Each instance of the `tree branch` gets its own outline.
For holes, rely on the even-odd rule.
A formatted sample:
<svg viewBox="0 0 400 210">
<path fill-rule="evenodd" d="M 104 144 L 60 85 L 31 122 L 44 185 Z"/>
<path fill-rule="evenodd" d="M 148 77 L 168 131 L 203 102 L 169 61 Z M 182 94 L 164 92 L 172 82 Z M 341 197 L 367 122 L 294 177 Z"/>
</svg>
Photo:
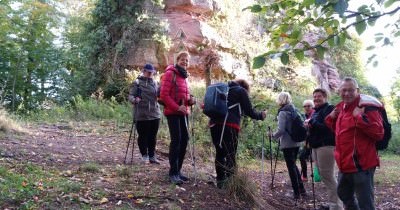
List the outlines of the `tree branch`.
<svg viewBox="0 0 400 210">
<path fill-rule="evenodd" d="M 303 48 L 302 51 L 306 51 L 314 49 L 320 46 L 329 40 L 337 36 L 345 31 L 346 31 L 351 27 L 356 25 L 362 22 L 367 21 L 371 19 L 377 19 L 383 16 L 393 14 L 399 11 L 400 9 L 400 7 L 398 7 L 393 10 L 379 15 L 369 16 L 368 17 L 358 21 L 352 23 L 343 28 L 337 32 L 330 35 L 321 41 L 321 43 L 316 45 L 310 46 L 306 48 Z M 358 13 L 361 14 L 363 13 Z"/>
</svg>

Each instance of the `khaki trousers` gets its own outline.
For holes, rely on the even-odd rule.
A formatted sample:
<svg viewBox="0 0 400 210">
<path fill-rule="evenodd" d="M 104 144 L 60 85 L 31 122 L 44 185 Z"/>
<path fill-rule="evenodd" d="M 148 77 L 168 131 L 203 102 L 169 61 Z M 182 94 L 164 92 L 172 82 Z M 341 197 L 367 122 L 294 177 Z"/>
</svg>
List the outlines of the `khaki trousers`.
<svg viewBox="0 0 400 210">
<path fill-rule="evenodd" d="M 337 182 L 335 170 L 337 168 L 335 164 L 334 153 L 334 146 L 325 146 L 321 147 L 312 149 L 312 157 L 315 163 L 318 168 L 322 181 L 327 189 L 329 206 L 330 210 L 343 210 L 343 205 L 337 194 Z"/>
</svg>

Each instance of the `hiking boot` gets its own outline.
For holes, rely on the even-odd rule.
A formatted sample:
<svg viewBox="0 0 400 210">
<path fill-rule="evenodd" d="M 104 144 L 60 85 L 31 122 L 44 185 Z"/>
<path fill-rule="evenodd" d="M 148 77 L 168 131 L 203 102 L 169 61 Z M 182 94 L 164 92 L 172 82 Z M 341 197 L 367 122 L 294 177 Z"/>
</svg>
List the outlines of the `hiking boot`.
<svg viewBox="0 0 400 210">
<path fill-rule="evenodd" d="M 225 183 L 221 181 L 218 181 L 217 184 L 217 188 L 222 189 L 225 187 Z"/>
<path fill-rule="evenodd" d="M 142 157 L 142 161 L 145 162 L 149 161 L 149 156 L 147 155 L 143 155 Z"/>
<path fill-rule="evenodd" d="M 157 160 L 158 159 L 154 157 L 150 157 L 149 160 L 150 163 L 153 164 L 159 164 L 161 163 Z"/>
<path fill-rule="evenodd" d="M 187 176 L 185 176 L 180 173 L 179 172 L 179 178 L 183 181 L 185 182 L 190 180 L 189 179 Z"/>
<path fill-rule="evenodd" d="M 330 209 L 328 205 L 325 205 L 323 204 L 319 206 L 318 210 L 329 210 Z"/>
<path fill-rule="evenodd" d="M 307 194 L 304 188 L 302 189 L 300 189 L 300 195 L 303 197 L 307 197 Z"/>
<path fill-rule="evenodd" d="M 301 176 L 302 183 L 303 182 L 308 182 L 308 178 L 303 176 Z"/>
<path fill-rule="evenodd" d="M 217 188 L 222 189 L 226 187 L 227 182 L 226 178 L 225 180 L 217 180 Z"/>
<path fill-rule="evenodd" d="M 176 185 L 180 185 L 184 183 L 183 182 L 179 177 L 179 175 L 171 175 L 170 178 L 171 183 Z"/>
<path fill-rule="evenodd" d="M 289 193 L 289 192 L 285 194 L 285 197 L 292 198 L 296 200 L 300 199 L 300 194 L 296 193 Z"/>
</svg>

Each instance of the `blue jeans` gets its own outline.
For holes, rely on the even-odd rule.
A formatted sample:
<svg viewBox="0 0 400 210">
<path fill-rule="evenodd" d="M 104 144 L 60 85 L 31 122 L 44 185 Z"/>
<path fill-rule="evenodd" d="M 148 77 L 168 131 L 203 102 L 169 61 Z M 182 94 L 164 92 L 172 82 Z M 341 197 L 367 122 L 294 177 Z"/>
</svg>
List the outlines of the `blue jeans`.
<svg viewBox="0 0 400 210">
<path fill-rule="evenodd" d="M 337 190 L 339 198 L 342 200 L 346 210 L 375 210 L 374 199 L 374 186 L 373 179 L 375 170 L 375 166 L 374 168 L 353 173 L 343 173 L 339 172 L 338 181 L 338 185 Z"/>
</svg>

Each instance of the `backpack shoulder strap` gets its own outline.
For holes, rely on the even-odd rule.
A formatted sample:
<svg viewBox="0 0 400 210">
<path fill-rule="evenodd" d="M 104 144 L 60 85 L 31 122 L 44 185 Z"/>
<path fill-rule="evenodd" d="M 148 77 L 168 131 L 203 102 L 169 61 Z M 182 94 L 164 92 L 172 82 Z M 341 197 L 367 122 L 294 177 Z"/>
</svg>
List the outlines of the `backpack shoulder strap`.
<svg viewBox="0 0 400 210">
<path fill-rule="evenodd" d="M 136 93 L 134 93 L 134 96 L 137 97 L 139 96 L 140 98 L 141 94 L 140 83 L 139 78 L 137 78 L 133 81 L 135 82 L 133 83 L 136 87 Z"/>
<path fill-rule="evenodd" d="M 379 107 L 373 106 L 365 106 L 365 112 L 374 111 L 378 111 L 381 109 Z"/>
<path fill-rule="evenodd" d="M 176 84 L 176 74 L 174 70 L 173 72 L 173 76 L 172 83 Z"/>
</svg>

